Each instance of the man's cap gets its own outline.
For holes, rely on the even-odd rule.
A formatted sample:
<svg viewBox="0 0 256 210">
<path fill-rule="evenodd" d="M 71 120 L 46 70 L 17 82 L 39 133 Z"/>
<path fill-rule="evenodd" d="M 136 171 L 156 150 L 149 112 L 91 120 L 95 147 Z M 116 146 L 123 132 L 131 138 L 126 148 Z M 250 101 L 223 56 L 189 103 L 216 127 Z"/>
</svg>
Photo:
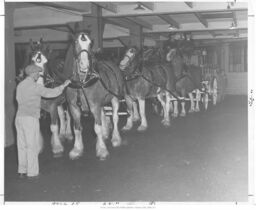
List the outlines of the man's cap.
<svg viewBox="0 0 256 210">
<path fill-rule="evenodd" d="M 34 65 L 28 65 L 25 69 L 25 71 L 26 75 L 30 75 L 34 73 L 38 73 L 42 71 L 42 68 L 33 64 Z"/>
</svg>

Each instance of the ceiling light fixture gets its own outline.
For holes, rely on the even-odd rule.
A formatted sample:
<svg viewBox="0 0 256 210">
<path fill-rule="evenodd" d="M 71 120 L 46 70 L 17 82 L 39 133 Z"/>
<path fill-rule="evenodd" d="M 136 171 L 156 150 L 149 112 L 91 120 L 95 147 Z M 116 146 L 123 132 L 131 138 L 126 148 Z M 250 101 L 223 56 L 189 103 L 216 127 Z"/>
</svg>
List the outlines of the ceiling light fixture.
<svg viewBox="0 0 256 210">
<path fill-rule="evenodd" d="M 228 1 L 227 9 L 229 10 L 231 7 L 230 8 L 230 3 Z"/>
<path fill-rule="evenodd" d="M 145 10 L 145 8 L 139 3 L 138 2 L 136 8 L 133 9 L 135 10 Z"/>
</svg>

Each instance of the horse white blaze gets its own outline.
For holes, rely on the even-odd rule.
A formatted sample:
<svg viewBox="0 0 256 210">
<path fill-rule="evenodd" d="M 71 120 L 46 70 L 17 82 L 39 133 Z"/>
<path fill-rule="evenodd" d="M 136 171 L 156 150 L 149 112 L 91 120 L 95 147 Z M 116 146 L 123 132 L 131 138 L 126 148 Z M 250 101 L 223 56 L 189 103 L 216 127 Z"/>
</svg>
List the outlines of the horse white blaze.
<svg viewBox="0 0 256 210">
<path fill-rule="evenodd" d="M 166 59 L 169 63 L 171 60 L 171 56 L 172 58 L 173 52 L 174 54 L 176 50 L 175 49 L 171 49 L 167 54 L 166 57 Z"/>
<path fill-rule="evenodd" d="M 84 50 L 89 51 L 90 46 L 91 42 L 91 41 L 87 35 L 83 33 L 81 34 L 80 34 L 78 38 L 78 42 L 81 48 L 81 50 Z M 79 66 L 80 64 L 80 69 L 82 72 L 86 72 L 89 68 L 89 56 L 87 52 L 81 52 L 80 57 Z"/>
<path fill-rule="evenodd" d="M 133 57 L 134 53 L 133 54 L 132 49 L 129 49 L 126 53 L 124 57 L 121 61 L 120 63 L 120 67 L 122 70 L 128 65 L 129 59 L 129 58 Z"/>
</svg>

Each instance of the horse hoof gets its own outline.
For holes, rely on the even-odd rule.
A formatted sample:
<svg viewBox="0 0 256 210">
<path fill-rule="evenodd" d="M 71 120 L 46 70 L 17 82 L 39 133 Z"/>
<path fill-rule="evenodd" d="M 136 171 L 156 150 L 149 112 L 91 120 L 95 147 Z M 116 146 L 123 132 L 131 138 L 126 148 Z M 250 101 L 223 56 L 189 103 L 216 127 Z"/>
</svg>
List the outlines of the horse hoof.
<svg viewBox="0 0 256 210">
<path fill-rule="evenodd" d="M 197 110 L 191 109 L 187 112 L 192 113 L 196 111 Z"/>
<path fill-rule="evenodd" d="M 66 138 L 68 142 L 72 142 L 73 138 L 73 135 L 71 134 L 66 134 L 65 137 Z"/>
<path fill-rule="evenodd" d="M 177 113 L 174 113 L 171 115 L 173 118 L 177 118 L 178 116 L 178 114 Z"/>
<path fill-rule="evenodd" d="M 170 121 L 164 120 L 166 121 L 162 121 L 162 124 L 166 127 L 170 127 L 171 124 Z"/>
<path fill-rule="evenodd" d="M 195 109 L 195 112 L 200 112 L 200 109 Z"/>
<path fill-rule="evenodd" d="M 115 137 L 115 139 L 111 139 L 112 145 L 113 147 L 117 147 L 121 146 L 122 143 L 121 138 L 116 139 Z"/>
<path fill-rule="evenodd" d="M 122 129 L 122 131 L 127 131 L 131 130 L 132 126 L 124 126 Z"/>
<path fill-rule="evenodd" d="M 82 155 L 83 154 L 83 150 L 74 149 L 70 151 L 69 156 L 70 159 L 73 160 L 79 159 Z"/>
<path fill-rule="evenodd" d="M 148 128 L 146 126 L 142 126 L 142 125 L 138 127 L 137 130 L 138 131 L 143 132 Z"/>
<path fill-rule="evenodd" d="M 53 156 L 55 158 L 59 158 L 63 156 L 63 152 L 57 152 L 59 153 L 54 153 Z"/>
<path fill-rule="evenodd" d="M 97 150 L 97 158 L 98 156 L 101 161 L 102 161 L 106 160 L 109 155 L 109 152 L 105 149 L 101 149 Z"/>
<path fill-rule="evenodd" d="M 185 113 L 181 113 L 180 116 L 181 117 L 185 117 L 187 115 Z"/>
<path fill-rule="evenodd" d="M 139 117 L 136 117 L 132 119 L 134 121 L 132 122 L 136 122 L 140 121 L 140 118 Z"/>
</svg>

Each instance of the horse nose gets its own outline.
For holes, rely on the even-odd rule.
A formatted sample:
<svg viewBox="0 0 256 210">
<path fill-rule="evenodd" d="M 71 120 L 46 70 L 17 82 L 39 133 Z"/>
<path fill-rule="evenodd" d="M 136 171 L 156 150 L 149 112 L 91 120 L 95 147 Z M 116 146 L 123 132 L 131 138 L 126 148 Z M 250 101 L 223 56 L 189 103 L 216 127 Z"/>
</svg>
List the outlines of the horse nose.
<svg viewBox="0 0 256 210">
<path fill-rule="evenodd" d="M 86 36 L 85 38 L 85 34 L 82 34 L 81 39 L 83 41 L 87 41 Z"/>
<path fill-rule="evenodd" d="M 41 53 L 39 53 L 36 59 L 36 60 L 39 64 L 41 61 Z"/>
</svg>

